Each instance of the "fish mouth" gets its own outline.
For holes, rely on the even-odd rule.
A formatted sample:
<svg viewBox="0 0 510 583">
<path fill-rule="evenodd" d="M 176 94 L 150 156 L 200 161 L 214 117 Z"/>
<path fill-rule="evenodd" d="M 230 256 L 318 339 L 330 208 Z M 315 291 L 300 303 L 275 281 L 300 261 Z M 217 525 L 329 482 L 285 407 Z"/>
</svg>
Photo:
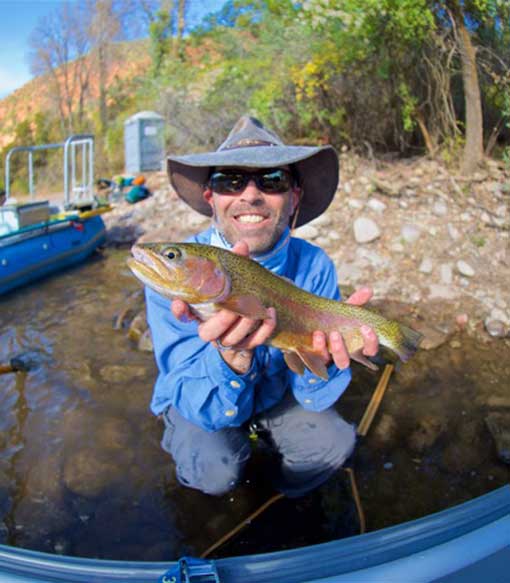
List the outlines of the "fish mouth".
<svg viewBox="0 0 510 583">
<path fill-rule="evenodd" d="M 165 290 L 164 295 L 167 297 L 171 271 L 168 265 L 155 253 L 149 249 L 135 245 L 131 248 L 132 258 L 127 259 L 127 264 L 136 277 L 145 284 L 157 291 Z"/>
</svg>

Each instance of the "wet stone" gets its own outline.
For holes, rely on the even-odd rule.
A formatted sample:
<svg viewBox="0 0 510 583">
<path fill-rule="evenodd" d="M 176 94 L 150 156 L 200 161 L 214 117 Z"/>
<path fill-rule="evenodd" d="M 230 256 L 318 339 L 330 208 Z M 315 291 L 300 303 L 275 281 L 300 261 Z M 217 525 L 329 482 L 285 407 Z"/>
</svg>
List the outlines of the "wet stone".
<svg viewBox="0 0 510 583">
<path fill-rule="evenodd" d="M 97 431 L 96 438 L 100 448 L 121 449 L 129 447 L 133 434 L 130 424 L 126 420 L 113 418 L 107 418 L 102 422 Z"/>
<path fill-rule="evenodd" d="M 446 343 L 448 339 L 448 335 L 441 331 L 436 328 L 420 323 L 415 323 L 413 326 L 417 331 L 423 334 L 423 338 L 420 344 L 420 349 L 429 350 L 433 350 L 441 346 Z"/>
<path fill-rule="evenodd" d="M 506 464 L 510 464 L 510 412 L 491 412 L 486 416 L 485 421 L 490 432 L 494 440 L 496 446 L 499 459 Z"/>
<path fill-rule="evenodd" d="M 92 449 L 88 448 L 77 451 L 70 456 L 65 465 L 64 470 L 64 482 L 67 488 L 74 493 L 89 498 L 94 498 L 100 496 L 113 481 L 116 469 L 116 460 L 114 455 L 106 456 L 105 453 Z"/>
<path fill-rule="evenodd" d="M 502 338 L 506 337 L 507 333 L 505 324 L 501 321 L 488 318 L 484 321 L 485 328 L 487 332 L 491 337 L 498 338 Z"/>
<path fill-rule="evenodd" d="M 431 448 L 446 428 L 446 423 L 444 420 L 433 417 L 425 417 L 420 420 L 418 427 L 409 437 L 409 447 L 416 452 L 421 453 Z"/>
<path fill-rule="evenodd" d="M 105 365 L 100 370 L 100 375 L 104 381 L 114 383 L 127 383 L 137 378 L 145 377 L 147 374 L 145 367 L 133 365 Z"/>
<path fill-rule="evenodd" d="M 397 424 L 393 416 L 383 412 L 379 421 L 372 431 L 372 436 L 378 443 L 382 445 L 391 442 L 395 437 L 397 428 Z"/>
<path fill-rule="evenodd" d="M 138 342 L 138 350 L 145 352 L 153 352 L 154 349 L 151 335 L 149 327 L 147 328 L 140 338 Z"/>
</svg>

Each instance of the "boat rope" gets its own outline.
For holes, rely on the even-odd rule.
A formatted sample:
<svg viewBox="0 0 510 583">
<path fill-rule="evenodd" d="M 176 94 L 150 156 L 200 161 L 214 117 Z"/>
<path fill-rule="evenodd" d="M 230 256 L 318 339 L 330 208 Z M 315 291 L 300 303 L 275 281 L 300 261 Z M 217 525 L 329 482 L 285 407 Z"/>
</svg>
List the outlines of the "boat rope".
<svg viewBox="0 0 510 583">
<path fill-rule="evenodd" d="M 263 504 L 234 528 L 223 536 L 200 555 L 200 558 L 204 558 L 210 555 L 211 553 L 230 539 L 247 525 L 273 504 L 285 496 L 283 495 L 285 494 L 279 493 L 272 497 Z"/>
</svg>

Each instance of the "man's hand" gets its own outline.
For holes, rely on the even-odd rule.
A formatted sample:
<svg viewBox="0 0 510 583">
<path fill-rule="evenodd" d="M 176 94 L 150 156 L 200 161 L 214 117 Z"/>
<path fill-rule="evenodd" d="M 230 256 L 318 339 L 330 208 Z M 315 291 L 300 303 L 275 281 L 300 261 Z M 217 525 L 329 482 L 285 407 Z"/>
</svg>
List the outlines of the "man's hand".
<svg viewBox="0 0 510 583">
<path fill-rule="evenodd" d="M 332 360 L 339 369 L 349 368 L 350 358 L 342 336 L 339 332 L 335 331 L 331 332 L 328 337 L 321 331 L 315 331 L 313 335 L 313 341 L 314 351 L 319 353 L 326 364 L 329 364 Z M 379 345 L 378 339 L 372 328 L 363 324 L 360 329 L 364 341 L 363 354 L 367 356 L 373 356 L 378 353 Z M 365 287 L 354 292 L 345 302 L 355 305 L 363 305 L 371 299 L 373 292 L 371 288 Z"/>
<path fill-rule="evenodd" d="M 265 343 L 273 333 L 276 326 L 276 312 L 273 307 L 267 309 L 267 318 L 263 320 L 255 320 L 240 316 L 226 309 L 222 309 L 209 319 L 199 324 L 198 331 L 201 339 L 222 347 L 221 354 L 226 363 L 238 374 L 245 374 L 251 366 L 252 357 L 254 348 Z M 174 300 L 171 307 L 173 315 L 181 321 L 196 319 L 188 304 L 180 300 Z M 240 241 L 231 249 L 234 253 L 247 256 L 249 252 L 248 246 L 245 241 Z"/>
</svg>

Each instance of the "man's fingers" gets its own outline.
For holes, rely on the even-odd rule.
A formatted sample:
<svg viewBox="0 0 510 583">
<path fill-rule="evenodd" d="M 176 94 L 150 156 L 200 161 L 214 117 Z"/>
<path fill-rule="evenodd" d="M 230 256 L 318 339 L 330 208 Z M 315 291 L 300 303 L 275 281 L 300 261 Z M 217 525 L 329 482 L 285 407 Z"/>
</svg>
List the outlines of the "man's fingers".
<svg viewBox="0 0 510 583">
<path fill-rule="evenodd" d="M 318 354 L 326 364 L 331 360 L 331 357 L 328 348 L 326 334 L 321 331 L 315 331 L 313 334 L 313 348 L 314 352 Z"/>
<path fill-rule="evenodd" d="M 329 335 L 329 349 L 334 362 L 336 366 L 340 369 L 345 369 L 349 367 L 350 362 L 350 358 L 342 336 L 338 331 L 332 331 Z"/>
<path fill-rule="evenodd" d="M 208 342 L 214 341 L 221 337 L 234 323 L 239 317 L 238 315 L 228 310 L 221 310 L 207 321 L 200 324 L 198 329 L 200 338 L 205 341 Z"/>
<path fill-rule="evenodd" d="M 220 339 L 223 346 L 234 346 L 242 342 L 254 329 L 258 327 L 258 321 L 243 317 L 237 320 Z"/>
<path fill-rule="evenodd" d="M 354 305 L 362 305 L 368 302 L 372 298 L 373 292 L 372 288 L 368 287 L 362 287 L 354 292 L 345 302 Z"/>
<path fill-rule="evenodd" d="M 236 345 L 234 349 L 243 350 L 249 350 L 265 343 L 271 336 L 273 334 L 276 327 L 276 311 L 273 307 L 267 309 L 268 316 L 255 331 L 250 334 L 241 342 Z"/>
<path fill-rule="evenodd" d="M 379 344 L 377 336 L 372 328 L 366 325 L 362 325 L 360 329 L 362 335 L 364 340 L 363 354 L 367 356 L 375 356 L 379 349 Z"/>
</svg>

